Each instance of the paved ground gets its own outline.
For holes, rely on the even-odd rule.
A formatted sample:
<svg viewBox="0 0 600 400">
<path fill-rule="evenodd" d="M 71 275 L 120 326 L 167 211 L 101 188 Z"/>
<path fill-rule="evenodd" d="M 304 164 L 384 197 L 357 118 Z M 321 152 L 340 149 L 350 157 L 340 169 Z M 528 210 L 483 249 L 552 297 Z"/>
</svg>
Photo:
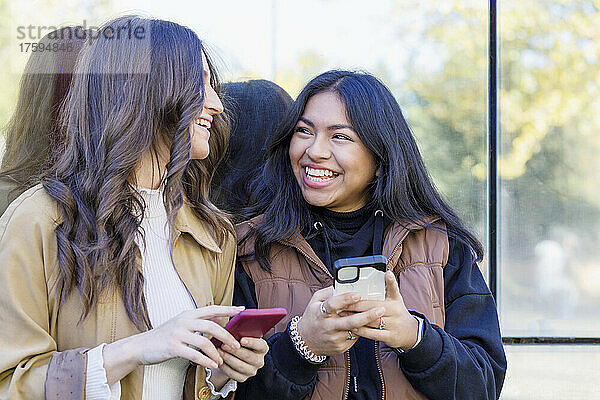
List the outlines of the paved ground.
<svg viewBox="0 0 600 400">
<path fill-rule="evenodd" d="M 508 372 L 501 398 L 505 400 L 534 400 L 559 399 L 563 400 L 594 399 L 600 399 L 600 345 L 596 346 L 557 345 L 549 346 L 513 346 L 505 346 L 509 364 Z"/>
</svg>

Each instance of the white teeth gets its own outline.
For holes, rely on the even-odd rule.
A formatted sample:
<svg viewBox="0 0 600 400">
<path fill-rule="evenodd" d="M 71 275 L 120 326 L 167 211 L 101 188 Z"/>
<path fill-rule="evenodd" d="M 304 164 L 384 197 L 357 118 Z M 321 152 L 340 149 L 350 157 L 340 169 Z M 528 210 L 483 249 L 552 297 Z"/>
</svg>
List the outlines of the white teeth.
<svg viewBox="0 0 600 400">
<path fill-rule="evenodd" d="M 318 182 L 326 182 L 338 176 L 339 174 L 333 172 L 333 171 L 325 169 L 316 169 L 308 167 L 305 167 L 305 172 L 307 177 L 312 180 Z"/>
<path fill-rule="evenodd" d="M 307 175 L 311 175 L 313 177 L 333 177 L 339 175 L 328 169 L 316 169 L 308 167 L 305 167 L 305 171 Z"/>
<path fill-rule="evenodd" d="M 325 182 L 329 181 L 333 179 L 333 177 L 327 178 L 323 178 L 311 176 L 308 176 L 309 179 L 313 181 L 320 182 Z"/>
</svg>

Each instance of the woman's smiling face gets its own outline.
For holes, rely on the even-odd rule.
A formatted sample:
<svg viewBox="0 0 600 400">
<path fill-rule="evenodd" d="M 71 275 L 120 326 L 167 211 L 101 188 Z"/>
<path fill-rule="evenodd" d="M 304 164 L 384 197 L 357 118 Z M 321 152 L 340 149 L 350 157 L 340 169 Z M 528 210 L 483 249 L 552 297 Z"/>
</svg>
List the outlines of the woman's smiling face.
<svg viewBox="0 0 600 400">
<path fill-rule="evenodd" d="M 309 204 L 340 212 L 348 212 L 357 210 L 366 205 L 369 199 L 368 186 L 377 174 L 377 165 L 373 155 L 362 142 L 347 117 L 345 107 L 339 95 L 333 92 L 322 92 L 310 97 L 296 126 L 290 143 L 289 152 L 292 169 L 305 199 Z"/>
<path fill-rule="evenodd" d="M 190 125 L 190 139 L 191 143 L 190 154 L 190 159 L 204 159 L 209 155 L 210 149 L 209 145 L 210 131 L 214 116 L 223 112 L 223 106 L 220 99 L 210 82 L 210 70 L 206 56 L 203 52 L 202 57 L 204 80 L 204 103 L 202 112 Z"/>
</svg>

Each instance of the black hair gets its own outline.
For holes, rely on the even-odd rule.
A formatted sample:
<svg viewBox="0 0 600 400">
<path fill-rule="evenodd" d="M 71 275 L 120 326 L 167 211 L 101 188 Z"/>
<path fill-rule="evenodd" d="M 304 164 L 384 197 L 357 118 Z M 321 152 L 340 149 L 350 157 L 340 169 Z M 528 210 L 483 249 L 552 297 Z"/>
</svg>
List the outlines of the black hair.
<svg viewBox="0 0 600 400">
<path fill-rule="evenodd" d="M 269 251 L 272 244 L 290 237 L 297 231 L 304 235 L 310 231 L 312 220 L 310 206 L 304 199 L 291 167 L 289 156 L 289 145 L 297 124 L 310 97 L 323 92 L 333 92 L 338 94 L 346 109 L 347 116 L 362 142 L 372 152 L 380 172 L 372 183 L 370 204 L 382 210 L 392 221 L 406 225 L 408 221 L 426 228 L 432 225 L 427 222 L 430 217 L 437 217 L 445 223 L 448 235 L 467 244 L 475 254 L 478 261 L 483 258 L 483 246 L 464 226 L 460 219 L 437 191 L 429 176 L 413 136 L 397 102 L 387 87 L 375 77 L 367 73 L 336 70 L 331 70 L 313 78 L 301 92 L 291 107 L 287 116 L 269 142 L 267 159 L 259 179 L 259 191 L 256 204 L 252 208 L 251 215 L 265 214 L 262 220 L 242 239 L 242 243 L 252 235 L 254 239 L 254 254 L 250 255 L 256 259 L 263 269 L 269 270 Z"/>
<path fill-rule="evenodd" d="M 243 82 L 232 82 L 221 84 L 221 90 L 226 110 L 231 121 L 231 132 L 227 151 L 223 159 L 218 166 L 213 177 L 211 191 L 211 200 L 220 208 L 230 213 L 236 220 L 240 220 L 244 209 L 251 203 L 252 189 L 248 183 L 259 173 L 266 157 L 267 145 L 268 141 L 286 114 L 293 100 L 286 91 L 276 84 L 267 80 L 251 80 Z"/>
</svg>

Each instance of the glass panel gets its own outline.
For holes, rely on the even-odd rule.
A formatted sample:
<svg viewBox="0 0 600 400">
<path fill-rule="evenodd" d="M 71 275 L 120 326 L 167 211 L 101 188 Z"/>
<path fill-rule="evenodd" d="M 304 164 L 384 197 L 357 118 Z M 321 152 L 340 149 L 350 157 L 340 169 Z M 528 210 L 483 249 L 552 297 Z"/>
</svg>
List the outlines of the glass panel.
<svg viewBox="0 0 600 400">
<path fill-rule="evenodd" d="M 537 399 L 535 400 L 566 399 L 572 400 L 597 398 L 600 393 L 600 345 L 581 346 L 577 345 L 531 345 L 517 345 L 513 346 L 505 346 L 508 360 L 508 369 L 501 399 L 508 400 Z"/>
<path fill-rule="evenodd" d="M 403 69 L 406 78 L 397 85 L 398 96 L 406 108 L 408 118 L 430 173 L 436 185 L 469 228 L 485 246 L 487 242 L 487 185 L 487 58 L 488 12 L 487 3 L 479 1 L 457 2 L 419 2 L 408 5 L 404 2 L 397 2 L 400 15 L 408 16 L 411 22 L 401 27 L 397 46 L 402 53 L 408 53 L 410 57 Z M 487 275 L 487 260 L 479 265 L 483 273 Z"/>
<path fill-rule="evenodd" d="M 485 243 L 486 211 L 486 145 L 487 3 L 474 0 L 459 2 L 433 2 L 382 0 L 374 7 L 365 7 L 365 0 L 308 0 L 299 2 L 224 0 L 212 5 L 209 13 L 195 1 L 182 2 L 174 6 L 169 2 L 154 0 L 130 0 L 124 5 L 114 0 L 87 0 L 83 6 L 70 7 L 67 15 L 62 7 L 12 1 L 8 13 L 15 26 L 10 33 L 16 38 L 17 26 L 57 26 L 63 23 L 97 25 L 105 18 L 135 12 L 180 22 L 195 30 L 208 44 L 221 62 L 223 75 L 226 80 L 241 80 L 263 78 L 274 80 L 294 97 L 310 77 L 331 68 L 364 69 L 372 72 L 390 87 L 401 104 L 418 140 L 426 163 L 437 186 L 481 241 Z M 13 77 L 2 82 L 2 93 L 9 93 L 0 104 L 0 122 L 6 122 L 15 99 L 17 79 Z M 18 47 L 15 43 L 5 50 L 15 52 Z"/>
<path fill-rule="evenodd" d="M 501 93 L 500 97 L 501 133 L 500 173 L 501 177 L 501 255 L 500 308 L 504 336 L 600 336 L 600 173 L 600 142 L 597 135 L 600 128 L 600 15 L 597 2 L 579 1 L 520 0 L 502 2 L 500 15 L 501 59 Z"/>
</svg>

